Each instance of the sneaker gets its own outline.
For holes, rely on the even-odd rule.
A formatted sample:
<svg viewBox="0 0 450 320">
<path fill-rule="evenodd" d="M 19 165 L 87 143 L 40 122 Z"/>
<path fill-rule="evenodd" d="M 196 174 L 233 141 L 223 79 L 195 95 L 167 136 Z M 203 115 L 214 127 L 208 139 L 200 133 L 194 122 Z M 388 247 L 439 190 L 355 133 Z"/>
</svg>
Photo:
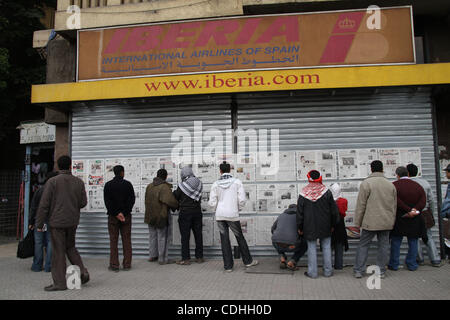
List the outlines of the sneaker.
<svg viewBox="0 0 450 320">
<path fill-rule="evenodd" d="M 251 267 L 257 265 L 258 265 L 259 262 L 257 260 L 253 260 L 250 264 L 244 265 L 247 267 Z"/>
<path fill-rule="evenodd" d="M 438 268 L 444 265 L 445 263 L 445 261 L 441 261 L 437 263 L 432 263 L 430 264 L 434 267 L 438 267 Z"/>
<path fill-rule="evenodd" d="M 312 277 L 311 274 L 310 276 L 306 270 L 304 273 L 305 276 L 312 279 L 316 279 L 318 277 Z"/>
<path fill-rule="evenodd" d="M 204 258 L 197 258 L 196 261 L 198 263 L 204 263 L 205 262 Z"/>
<path fill-rule="evenodd" d="M 224 271 L 229 273 L 233 271 L 233 269 L 224 269 L 226 270 Z"/>
<path fill-rule="evenodd" d="M 159 264 L 161 265 L 172 264 L 176 263 L 176 261 L 172 259 L 170 259 L 166 261 L 160 261 Z"/>
<path fill-rule="evenodd" d="M 388 269 L 394 271 L 398 271 L 398 269 L 394 269 L 394 268 L 388 265 Z"/>
<path fill-rule="evenodd" d="M 158 261 L 158 257 L 152 257 L 154 258 L 149 258 L 148 261 L 151 262 L 157 262 Z"/>
<path fill-rule="evenodd" d="M 53 285 L 48 285 L 50 286 L 47 286 L 43 289 L 48 292 L 57 291 L 63 291 L 68 289 L 66 288 L 59 288 Z"/>
<path fill-rule="evenodd" d="M 425 265 L 425 261 L 423 260 L 418 260 L 415 262 L 417 262 L 419 266 L 424 266 Z"/>
<path fill-rule="evenodd" d="M 119 272 L 120 269 L 118 267 L 114 267 L 110 266 L 108 268 L 109 271 L 118 272 Z"/>
<path fill-rule="evenodd" d="M 362 278 L 363 276 L 361 272 L 354 272 L 354 277 L 358 279 Z"/>
</svg>

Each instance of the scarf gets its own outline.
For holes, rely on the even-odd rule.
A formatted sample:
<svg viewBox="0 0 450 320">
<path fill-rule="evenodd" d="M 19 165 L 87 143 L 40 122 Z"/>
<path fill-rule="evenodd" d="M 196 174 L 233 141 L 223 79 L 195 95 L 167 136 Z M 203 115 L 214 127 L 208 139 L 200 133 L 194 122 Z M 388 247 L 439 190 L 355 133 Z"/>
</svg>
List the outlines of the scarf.
<svg viewBox="0 0 450 320">
<path fill-rule="evenodd" d="M 308 178 L 309 184 L 303 188 L 300 194 L 301 196 L 314 202 L 320 199 L 328 190 L 322 183 L 322 176 L 320 175 L 318 179 L 313 179 L 310 175 L 310 171 L 307 176 Z"/>
<path fill-rule="evenodd" d="M 194 175 L 191 167 L 184 167 L 181 171 L 181 176 L 182 182 L 179 183 L 179 187 L 187 196 L 196 201 L 200 201 L 201 196 L 202 194 L 203 186 L 201 181 Z"/>
</svg>

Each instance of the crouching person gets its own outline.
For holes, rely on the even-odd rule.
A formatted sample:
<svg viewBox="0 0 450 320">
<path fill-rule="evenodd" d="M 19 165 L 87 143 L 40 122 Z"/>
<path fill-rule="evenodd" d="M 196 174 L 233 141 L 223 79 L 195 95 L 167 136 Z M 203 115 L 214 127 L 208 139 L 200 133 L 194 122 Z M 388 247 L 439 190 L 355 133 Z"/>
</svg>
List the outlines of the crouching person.
<svg viewBox="0 0 450 320">
<path fill-rule="evenodd" d="M 297 230 L 296 220 L 297 206 L 296 204 L 291 204 L 277 219 L 274 223 L 271 229 L 272 235 L 272 244 L 280 255 L 280 268 L 283 269 L 288 268 L 294 271 L 300 258 L 304 255 L 307 250 L 307 244 L 303 237 L 300 237 Z M 286 253 L 293 253 L 292 257 L 288 260 Z"/>
</svg>

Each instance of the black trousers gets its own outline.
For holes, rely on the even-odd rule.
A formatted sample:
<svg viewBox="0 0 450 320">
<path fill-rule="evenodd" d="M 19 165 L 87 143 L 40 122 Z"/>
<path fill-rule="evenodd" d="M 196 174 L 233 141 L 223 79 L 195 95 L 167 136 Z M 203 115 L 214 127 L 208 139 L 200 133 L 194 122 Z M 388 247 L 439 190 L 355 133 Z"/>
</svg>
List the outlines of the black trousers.
<svg viewBox="0 0 450 320">
<path fill-rule="evenodd" d="M 190 259 L 190 233 L 192 229 L 195 241 L 195 257 L 198 259 L 203 257 L 203 249 L 202 226 L 202 212 L 197 212 L 195 213 L 180 213 L 178 221 L 180 230 L 181 237 L 182 255 L 182 260 L 186 260 Z"/>
</svg>

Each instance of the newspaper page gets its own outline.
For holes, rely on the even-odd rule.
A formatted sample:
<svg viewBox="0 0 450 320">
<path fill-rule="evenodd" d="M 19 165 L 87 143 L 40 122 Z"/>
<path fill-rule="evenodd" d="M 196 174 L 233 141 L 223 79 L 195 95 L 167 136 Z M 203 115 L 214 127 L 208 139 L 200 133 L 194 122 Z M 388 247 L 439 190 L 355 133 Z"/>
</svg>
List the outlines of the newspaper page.
<svg viewBox="0 0 450 320">
<path fill-rule="evenodd" d="M 247 153 L 245 154 L 239 154 L 235 155 L 236 159 L 235 164 L 234 176 L 239 179 L 243 182 L 253 182 L 257 180 L 255 176 L 256 172 L 256 154 Z"/>
<path fill-rule="evenodd" d="M 121 159 L 121 164 L 124 168 L 125 172 L 125 178 L 133 184 L 139 184 L 141 180 L 141 160 L 138 158 L 129 158 L 127 159 Z"/>
<path fill-rule="evenodd" d="M 338 150 L 339 170 L 339 179 L 354 179 L 365 178 L 371 174 L 370 166 L 371 162 L 377 159 L 378 155 L 377 149 L 351 149 L 347 150 Z"/>
<path fill-rule="evenodd" d="M 104 197 L 103 194 L 103 187 L 101 186 L 97 186 L 93 185 L 95 186 L 89 186 L 88 189 L 88 200 L 89 206 L 88 211 L 91 212 L 98 212 L 105 211 Z"/>
<path fill-rule="evenodd" d="M 140 209 L 142 214 L 145 214 L 145 197 L 147 185 L 140 185 L 139 188 L 140 193 L 139 196 L 139 203 Z M 136 201 L 137 203 L 137 199 L 136 197 Z M 136 188 L 135 191 L 136 193 Z"/>
<path fill-rule="evenodd" d="M 105 170 L 104 160 L 89 160 L 88 179 L 88 184 L 92 186 L 99 185 L 103 185 L 104 183 L 104 168 Z"/>
<path fill-rule="evenodd" d="M 142 202 L 143 204 L 142 197 L 143 197 L 142 190 L 140 185 L 133 185 L 133 187 L 135 194 L 135 204 L 134 204 L 132 212 L 137 214 L 141 214 L 145 211 L 143 211 Z"/>
<path fill-rule="evenodd" d="M 256 213 L 257 211 L 257 188 L 256 184 L 246 184 L 244 185 L 244 189 L 246 196 L 246 202 L 244 207 L 241 212 L 242 213 Z"/>
<path fill-rule="evenodd" d="M 145 158 L 141 159 L 141 183 L 147 185 L 153 182 L 153 180 L 156 176 L 157 171 L 160 169 L 159 158 L 157 157 L 153 157 L 149 158 Z"/>
<path fill-rule="evenodd" d="M 86 174 L 87 170 L 86 165 L 87 167 L 87 160 L 73 160 L 72 163 L 72 174 L 82 180 L 84 184 L 87 184 L 87 179 Z"/>
<path fill-rule="evenodd" d="M 421 159 L 421 152 L 420 148 L 401 148 L 403 149 L 399 149 L 400 155 L 400 162 L 402 166 L 406 166 L 409 164 L 413 164 L 417 166 L 419 170 L 418 172 L 418 176 L 422 176 Z"/>
<path fill-rule="evenodd" d="M 168 175 L 166 181 L 172 185 L 176 185 L 177 184 L 179 180 L 179 176 L 176 165 L 172 160 L 170 156 L 166 157 L 159 157 L 158 159 L 159 163 L 159 167 L 158 170 L 160 169 L 164 169 L 167 171 Z M 155 175 L 156 177 L 156 172 Z"/>
<path fill-rule="evenodd" d="M 337 154 L 336 150 L 323 150 L 319 151 L 296 151 L 297 177 L 298 180 L 307 180 L 307 175 L 309 171 L 314 170 L 318 170 L 321 174 L 324 180 L 335 180 L 337 177 L 337 167 L 336 160 Z"/>
<path fill-rule="evenodd" d="M 267 157 L 262 153 L 258 153 L 258 161 L 256 167 L 256 181 L 289 181 L 294 180 L 295 174 L 295 152 L 278 152 L 278 157 L 276 160 L 277 153 L 268 153 Z"/>
<path fill-rule="evenodd" d="M 203 187 L 201 201 L 201 205 L 202 213 L 214 213 L 215 208 L 210 207 L 208 204 L 210 198 L 211 184 L 203 184 Z"/>
<path fill-rule="evenodd" d="M 278 216 L 259 216 L 257 217 L 256 218 L 256 245 L 272 245 L 272 237 L 271 228 L 273 224 L 276 220 Z"/>
<path fill-rule="evenodd" d="M 354 218 L 356 206 L 357 199 L 360 186 L 362 181 L 346 181 L 344 182 L 340 182 L 341 189 L 343 198 L 347 199 L 348 203 L 348 208 L 346 216 L 344 221 L 346 226 L 347 234 L 349 238 L 358 239 L 360 236 L 360 232 L 359 228 L 355 227 L 354 222 Z"/>
<path fill-rule="evenodd" d="M 398 167 L 402 165 L 401 162 L 399 149 L 379 149 L 379 159 L 383 164 L 385 177 L 389 179 L 393 179 L 397 177 L 396 176 L 395 172 Z"/>
<path fill-rule="evenodd" d="M 257 209 L 258 213 L 280 213 L 287 209 L 290 204 L 297 204 L 297 184 L 266 184 L 264 185 L 257 185 Z"/>
<path fill-rule="evenodd" d="M 122 159 L 106 159 L 105 162 L 105 183 L 110 181 L 114 178 L 115 174 L 114 175 L 113 168 L 117 165 L 122 165 Z"/>
</svg>

